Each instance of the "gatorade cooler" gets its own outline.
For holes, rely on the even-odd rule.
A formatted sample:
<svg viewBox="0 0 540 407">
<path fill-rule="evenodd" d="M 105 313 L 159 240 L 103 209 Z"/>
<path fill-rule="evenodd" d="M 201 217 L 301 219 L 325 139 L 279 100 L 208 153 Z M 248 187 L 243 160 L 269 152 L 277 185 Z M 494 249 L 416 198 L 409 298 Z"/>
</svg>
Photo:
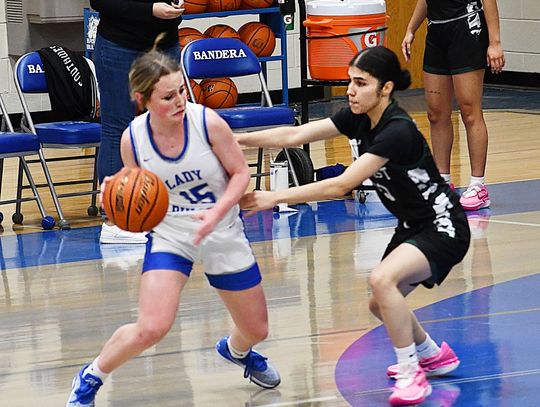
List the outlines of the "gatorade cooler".
<svg viewBox="0 0 540 407">
<path fill-rule="evenodd" d="M 344 80 L 349 79 L 347 72 L 350 61 L 361 49 L 386 44 L 385 31 L 387 18 L 385 0 L 311 0 L 306 3 L 307 18 L 303 23 L 307 28 L 308 65 L 311 78 L 319 80 Z"/>
</svg>

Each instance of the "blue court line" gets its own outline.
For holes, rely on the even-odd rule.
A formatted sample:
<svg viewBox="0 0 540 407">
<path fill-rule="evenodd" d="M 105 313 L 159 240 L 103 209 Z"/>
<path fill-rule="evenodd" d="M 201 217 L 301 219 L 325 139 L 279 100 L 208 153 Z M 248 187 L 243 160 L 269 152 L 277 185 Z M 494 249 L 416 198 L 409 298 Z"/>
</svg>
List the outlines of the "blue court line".
<svg viewBox="0 0 540 407">
<path fill-rule="evenodd" d="M 540 394 L 537 387 L 540 382 L 540 354 L 538 350 L 538 333 L 540 329 L 540 298 L 536 289 L 540 284 L 540 273 L 476 290 L 444 300 L 415 311 L 418 318 L 436 341 L 446 340 L 460 357 L 461 363 L 458 369 L 447 377 L 429 380 L 433 386 L 433 393 L 421 406 L 490 407 L 512 406 L 533 407 L 540 405 Z M 379 326 L 353 343 L 343 354 L 337 362 L 335 376 L 338 389 L 346 400 L 353 406 L 385 405 L 393 382 L 385 376 L 386 366 L 395 362 L 392 346 L 384 327 Z"/>
<path fill-rule="evenodd" d="M 378 202 L 369 202 L 363 205 L 358 204 L 352 200 L 336 200 L 295 206 L 299 212 L 277 213 L 266 211 L 244 218 L 247 235 L 251 243 L 286 238 L 294 238 L 392 227 L 396 225 L 396 219 Z M 99 237 L 100 227 L 96 226 L 63 231 L 58 230 L 5 236 L 0 236 L 0 269 L 8 269 L 100 259 L 104 256 L 103 250 L 112 251 L 114 255 L 127 256 L 131 254 L 140 256 L 140 244 L 135 248 L 131 245 L 99 245 Z M 540 180 L 495 184 L 488 186 L 493 204 L 491 208 L 468 213 L 469 216 L 477 216 L 487 218 L 491 216 L 534 211 L 540 210 Z"/>
</svg>

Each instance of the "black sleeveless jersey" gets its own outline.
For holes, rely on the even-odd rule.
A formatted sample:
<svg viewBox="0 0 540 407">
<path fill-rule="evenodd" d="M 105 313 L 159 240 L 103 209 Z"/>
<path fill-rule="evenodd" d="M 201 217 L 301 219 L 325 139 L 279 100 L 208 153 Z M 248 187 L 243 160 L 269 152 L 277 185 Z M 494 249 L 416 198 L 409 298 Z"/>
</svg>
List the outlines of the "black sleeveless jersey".
<svg viewBox="0 0 540 407">
<path fill-rule="evenodd" d="M 401 223 L 405 222 L 410 226 L 434 221 L 436 219 L 448 217 L 450 209 L 460 205 L 459 198 L 441 177 L 435 164 L 427 142 L 408 114 L 398 106 L 397 101 L 392 101 L 385 111 L 376 127 L 370 130 L 370 118 L 365 114 L 354 114 L 349 107 L 341 109 L 330 118 L 338 130 L 349 138 L 357 141 L 360 155 L 367 152 L 390 160 L 370 178 L 373 183 L 382 202 L 389 211 L 399 219 Z"/>
<path fill-rule="evenodd" d="M 427 0 L 427 16 L 430 21 L 442 21 L 459 17 L 480 9 L 482 7 L 481 0 Z"/>
</svg>

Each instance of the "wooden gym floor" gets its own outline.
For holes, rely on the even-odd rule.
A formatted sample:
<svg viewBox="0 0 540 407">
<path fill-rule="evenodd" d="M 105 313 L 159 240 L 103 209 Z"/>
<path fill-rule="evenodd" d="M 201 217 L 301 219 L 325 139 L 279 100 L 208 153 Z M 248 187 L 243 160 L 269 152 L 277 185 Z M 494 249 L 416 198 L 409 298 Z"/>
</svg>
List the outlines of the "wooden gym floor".
<svg viewBox="0 0 540 407">
<path fill-rule="evenodd" d="M 246 228 L 261 268 L 268 302 L 271 334 L 258 349 L 279 368 L 283 382 L 276 390 L 261 390 L 242 378 L 242 370 L 221 360 L 214 351 L 215 342 L 230 331 L 231 321 L 210 285 L 197 267 L 184 293 L 177 320 L 169 335 L 160 343 L 114 372 L 95 400 L 98 407 L 147 406 L 385 406 L 390 384 L 385 376 L 386 364 L 393 362 L 392 349 L 383 327 L 368 313 L 368 273 L 379 260 L 396 222 L 370 195 L 365 206 L 348 199 L 300 205 L 297 212 L 274 215 L 270 211 L 246 219 Z M 462 365 L 452 376 L 432 381 L 433 393 L 423 406 L 539 406 L 540 356 L 537 343 L 540 324 L 539 270 L 540 212 L 540 92 L 488 87 L 485 100 L 490 139 L 487 179 L 493 203 L 492 208 L 468 214 L 474 238 L 467 256 L 442 286 L 431 290 L 419 289 L 408 298 L 434 339 L 448 341 L 461 357 Z M 24 226 L 11 225 L 12 206 L 0 206 L 5 218 L 0 239 L 1 284 L 0 289 L 0 404 L 11 407 L 28 406 L 53 407 L 64 406 L 74 374 L 98 353 L 102 345 L 119 325 L 136 319 L 138 286 L 143 246 L 98 245 L 100 219 L 85 216 L 89 198 L 63 200 L 63 206 L 73 230 L 42 232 L 35 203 L 23 204 Z M 352 161 L 345 138 L 311 146 L 315 167 Z M 452 164 L 453 181 L 461 187 L 468 182 L 469 170 L 464 130 L 456 113 L 455 124 L 457 136 Z M 427 137 L 428 129 L 421 93 L 411 91 L 398 98 L 410 111 Z M 15 162 L 6 162 L 2 199 L 8 199 L 13 193 Z M 90 166 L 72 163 L 52 170 L 59 178 L 66 174 L 89 175 Z M 325 116 L 346 103 L 344 99 L 312 105 L 313 117 Z M 49 199 L 45 201 L 50 215 L 55 215 Z"/>
</svg>

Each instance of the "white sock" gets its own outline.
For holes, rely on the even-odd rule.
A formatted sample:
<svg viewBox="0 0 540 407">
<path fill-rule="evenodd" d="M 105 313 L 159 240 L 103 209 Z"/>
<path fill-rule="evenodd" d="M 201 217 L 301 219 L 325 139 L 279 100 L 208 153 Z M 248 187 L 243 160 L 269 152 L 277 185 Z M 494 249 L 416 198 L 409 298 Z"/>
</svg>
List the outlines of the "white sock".
<svg viewBox="0 0 540 407">
<path fill-rule="evenodd" d="M 476 185 L 480 186 L 485 184 L 485 177 L 477 177 L 471 176 L 470 179 L 470 186 Z"/>
<path fill-rule="evenodd" d="M 394 348 L 397 358 L 397 363 L 401 365 L 407 364 L 408 365 L 418 366 L 418 359 L 414 342 L 407 347 L 401 348 Z"/>
<path fill-rule="evenodd" d="M 109 375 L 109 373 L 106 373 L 101 370 L 98 365 L 99 357 L 99 355 L 85 370 L 83 373 L 83 377 L 85 373 L 89 373 L 96 377 L 100 378 L 104 383 L 106 379 Z"/>
<path fill-rule="evenodd" d="M 446 183 L 450 183 L 451 179 L 451 175 L 449 174 L 445 174 L 447 173 L 443 174 L 442 173 L 440 174 L 443 179 Z"/>
<path fill-rule="evenodd" d="M 237 359 L 241 359 L 245 357 L 249 354 L 250 350 L 249 348 L 248 350 L 243 352 L 236 349 L 231 345 L 231 340 L 230 336 L 227 340 L 227 344 L 229 349 L 229 351 L 233 357 Z"/>
<path fill-rule="evenodd" d="M 418 345 L 416 345 L 416 349 L 419 360 L 423 359 L 437 355 L 440 351 L 440 347 L 432 339 L 427 332 L 425 341 Z"/>
</svg>

